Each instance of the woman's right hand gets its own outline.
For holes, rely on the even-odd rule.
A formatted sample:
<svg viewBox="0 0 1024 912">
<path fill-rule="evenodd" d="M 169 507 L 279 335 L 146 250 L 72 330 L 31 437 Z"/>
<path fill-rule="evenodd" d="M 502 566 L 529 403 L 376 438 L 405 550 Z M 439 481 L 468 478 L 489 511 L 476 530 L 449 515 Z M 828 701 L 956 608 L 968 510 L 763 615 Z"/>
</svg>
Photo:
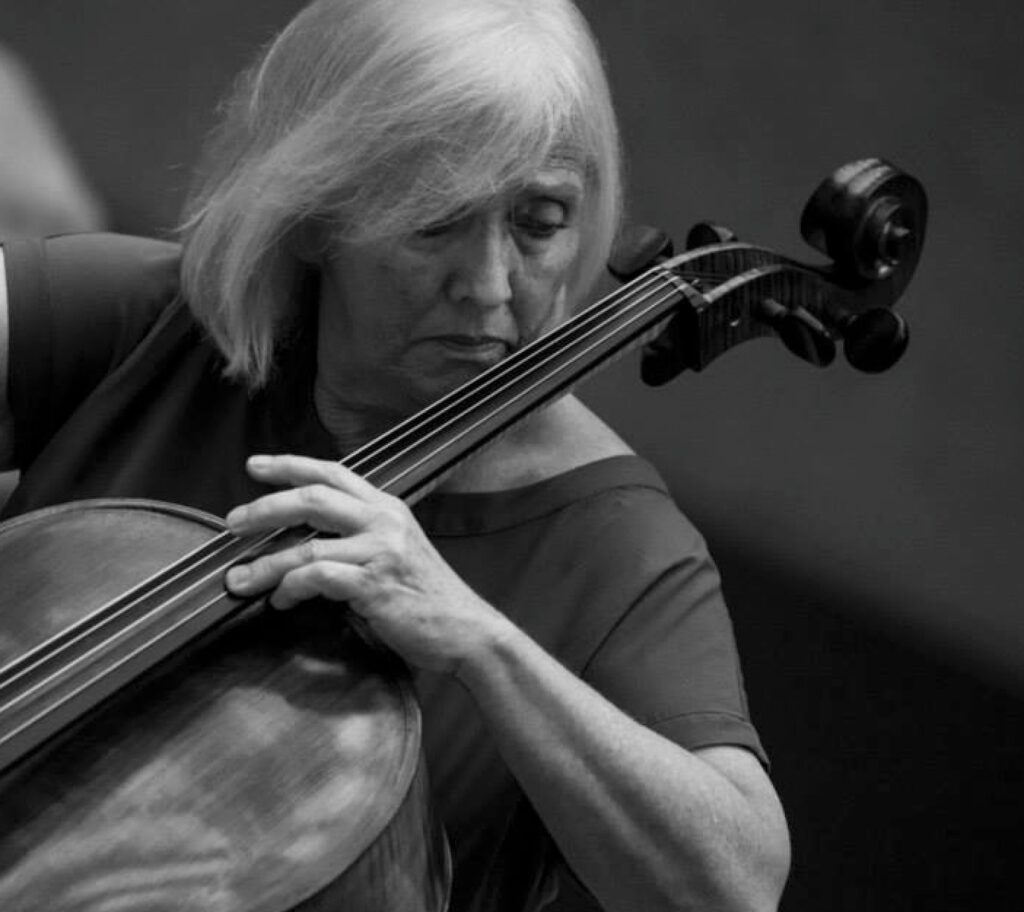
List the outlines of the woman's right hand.
<svg viewBox="0 0 1024 912">
<path fill-rule="evenodd" d="M 344 603 L 367 623 L 373 634 L 414 666 L 455 674 L 465 660 L 483 652 L 508 633 L 512 625 L 504 615 L 477 595 L 438 554 L 406 504 L 337 463 L 298 456 L 255 456 L 246 463 L 251 476 L 262 482 L 285 487 L 232 510 L 227 517 L 228 528 L 237 535 L 248 535 L 288 526 L 307 525 L 328 534 L 232 568 L 225 579 L 229 589 L 240 596 L 268 592 L 271 607 L 284 610 L 317 596 Z"/>
</svg>

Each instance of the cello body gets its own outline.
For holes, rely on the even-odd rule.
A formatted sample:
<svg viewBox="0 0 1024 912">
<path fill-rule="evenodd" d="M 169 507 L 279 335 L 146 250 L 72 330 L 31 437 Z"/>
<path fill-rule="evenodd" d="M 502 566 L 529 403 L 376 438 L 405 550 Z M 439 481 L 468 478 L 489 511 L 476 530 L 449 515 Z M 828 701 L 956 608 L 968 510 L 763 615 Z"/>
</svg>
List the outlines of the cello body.
<svg viewBox="0 0 1024 912">
<path fill-rule="evenodd" d="M 249 611 L 126 688 L 0 776 L 0 907 L 6 911 L 193 910 L 206 912 L 320 910 L 429 912 L 446 908 L 451 866 L 441 826 L 430 810 L 418 711 L 407 672 L 392 656 L 366 644 L 332 613 L 312 609 L 291 613 Z M 0 667 L 223 530 L 218 520 L 196 511 L 149 502 L 86 501 L 32 513 L 0 524 Z"/>
</svg>

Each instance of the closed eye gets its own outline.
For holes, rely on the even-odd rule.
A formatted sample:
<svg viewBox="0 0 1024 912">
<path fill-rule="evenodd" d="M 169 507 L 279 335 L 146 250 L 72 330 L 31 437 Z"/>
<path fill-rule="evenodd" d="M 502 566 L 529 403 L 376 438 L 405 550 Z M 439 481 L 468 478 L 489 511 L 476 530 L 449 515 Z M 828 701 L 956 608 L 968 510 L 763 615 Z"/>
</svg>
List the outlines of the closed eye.
<svg viewBox="0 0 1024 912">
<path fill-rule="evenodd" d="M 417 237 L 426 238 L 440 237 L 458 228 L 470 213 L 463 209 L 453 212 L 436 221 L 427 224 L 418 229 L 414 233 Z"/>
<path fill-rule="evenodd" d="M 531 236 L 540 239 L 550 238 L 569 225 L 569 211 L 565 204 L 558 200 L 544 197 L 535 199 L 522 203 L 515 208 L 513 215 L 515 225 Z"/>
</svg>

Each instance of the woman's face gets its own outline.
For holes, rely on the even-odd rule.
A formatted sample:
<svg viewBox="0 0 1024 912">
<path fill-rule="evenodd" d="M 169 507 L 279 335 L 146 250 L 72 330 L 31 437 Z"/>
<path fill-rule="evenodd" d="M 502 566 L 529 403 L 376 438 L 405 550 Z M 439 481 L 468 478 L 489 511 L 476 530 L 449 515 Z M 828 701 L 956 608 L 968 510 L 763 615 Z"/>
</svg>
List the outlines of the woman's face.
<svg viewBox="0 0 1024 912">
<path fill-rule="evenodd" d="M 525 185 L 470 211 L 454 212 L 450 218 L 396 240 L 358 244 L 341 243 L 324 261 L 319 312 L 318 385 L 334 405 L 358 414 L 372 414 L 388 422 L 410 414 L 544 333 L 567 316 L 566 285 L 579 250 L 584 182 L 578 167 L 559 163 L 539 170 Z"/>
</svg>

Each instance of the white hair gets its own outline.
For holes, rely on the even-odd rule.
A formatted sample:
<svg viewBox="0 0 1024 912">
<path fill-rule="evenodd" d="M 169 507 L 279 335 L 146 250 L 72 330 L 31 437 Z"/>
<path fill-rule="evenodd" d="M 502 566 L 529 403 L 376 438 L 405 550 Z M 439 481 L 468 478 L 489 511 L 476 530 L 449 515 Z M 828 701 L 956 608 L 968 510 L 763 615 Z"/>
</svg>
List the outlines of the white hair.
<svg viewBox="0 0 1024 912">
<path fill-rule="evenodd" d="M 572 157 L 582 167 L 586 186 L 581 253 L 570 281 L 569 295 L 576 300 L 592 285 L 607 257 L 618 223 L 621 201 L 620 155 L 617 127 L 599 54 L 585 21 L 570 0 L 316 0 L 297 15 L 239 81 L 207 149 L 201 179 L 186 206 L 183 224 L 183 288 L 191 307 L 227 357 L 227 372 L 257 386 L 267 381 L 279 335 L 293 317 L 297 282 L 304 269 L 296 238 L 313 225 L 323 239 L 361 240 L 400 236 L 516 186 L 555 155 Z"/>
</svg>

